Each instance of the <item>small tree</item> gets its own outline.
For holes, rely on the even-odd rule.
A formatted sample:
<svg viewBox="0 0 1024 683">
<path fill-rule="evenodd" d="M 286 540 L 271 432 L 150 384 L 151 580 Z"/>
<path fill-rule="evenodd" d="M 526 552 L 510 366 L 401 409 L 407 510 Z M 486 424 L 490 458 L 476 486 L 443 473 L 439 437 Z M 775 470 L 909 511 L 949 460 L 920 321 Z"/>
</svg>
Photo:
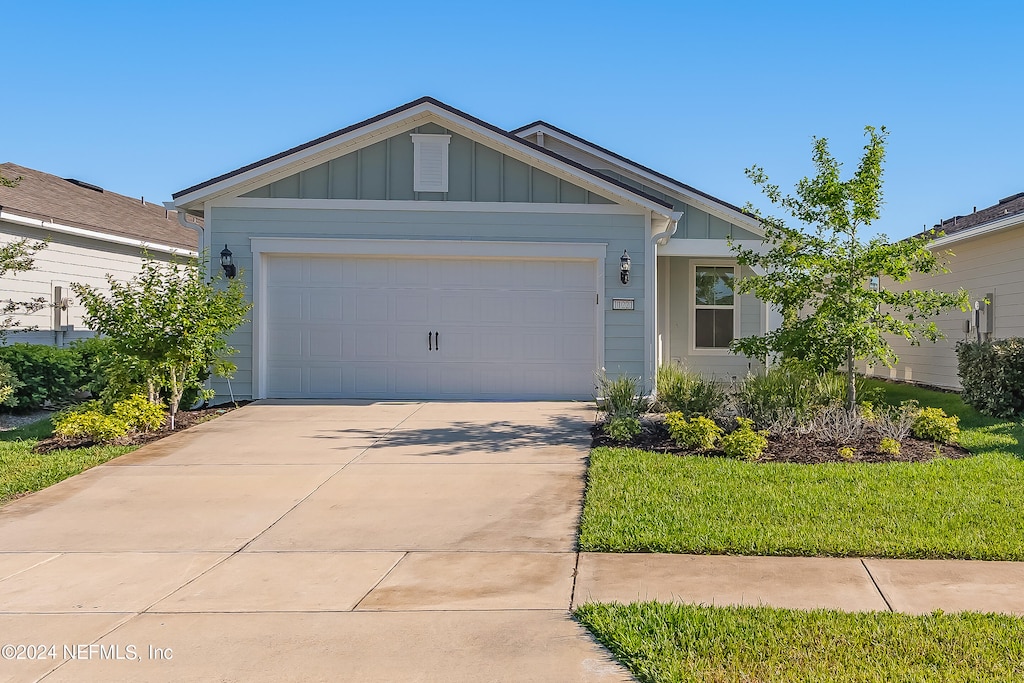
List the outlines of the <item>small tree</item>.
<svg viewBox="0 0 1024 683">
<path fill-rule="evenodd" d="M 116 353 L 134 361 L 146 376 L 151 400 L 157 400 L 157 388 L 168 391 L 172 431 L 179 404 L 187 388 L 201 381 L 200 376 L 210 372 L 229 377 L 236 367 L 225 358 L 237 351 L 226 343 L 226 336 L 244 322 L 251 305 L 244 301 L 244 285 L 241 278 L 229 280 L 226 287 L 220 287 L 217 280 L 207 281 L 197 260 L 185 263 L 157 261 L 146 257 L 139 274 L 127 282 L 119 282 L 108 275 L 110 291 L 108 295 L 88 285 L 73 284 L 72 288 L 86 308 L 85 323 L 91 329 L 110 338 Z"/>
<path fill-rule="evenodd" d="M 746 170 L 747 175 L 775 205 L 812 230 L 789 227 L 783 219 L 762 215 L 751 206 L 747 207 L 764 225 L 763 251 L 733 247 L 740 264 L 756 268 L 762 273 L 741 279 L 736 289 L 741 293 L 750 293 L 781 310 L 783 326 L 764 335 L 734 340 L 732 351 L 763 359 L 771 353 L 803 359 L 818 369 L 832 371 L 844 363 L 847 380 L 846 408 L 852 411 L 856 402 L 855 363 L 858 359 L 893 366 L 899 359 L 884 335 L 897 335 L 917 345 L 923 338 L 933 342 L 943 336 L 934 322 L 926 319 L 954 306 L 966 311 L 968 294 L 962 289 L 952 294 L 931 289 L 896 292 L 878 286 L 880 276 L 906 283 L 914 273 L 948 272 L 937 256 L 927 247 L 934 232 L 890 244 L 885 234 L 864 241 L 858 231 L 879 217 L 882 200 L 882 182 L 886 129 L 867 126 L 864 131 L 869 140 L 855 174 L 845 181 L 840 178 L 841 166 L 829 152 L 827 138 L 814 138 L 812 158 L 818 174 L 797 182 L 794 195 L 784 195 L 777 185 L 770 184 L 763 168 L 756 166 Z"/>
<path fill-rule="evenodd" d="M 47 246 L 46 242 L 34 241 L 27 238 L 23 238 L 0 246 L 0 278 L 9 273 L 27 272 L 34 267 L 34 255 Z M 0 337 L 0 342 L 4 339 L 8 330 L 22 325 L 13 316 L 17 314 L 30 314 L 40 310 L 46 306 L 46 300 L 42 296 L 25 301 L 15 301 L 11 299 L 0 301 Z M 13 188 L 17 186 L 21 178 L 7 178 L 0 174 L 0 186 Z M 35 328 L 23 327 L 27 330 Z"/>
</svg>

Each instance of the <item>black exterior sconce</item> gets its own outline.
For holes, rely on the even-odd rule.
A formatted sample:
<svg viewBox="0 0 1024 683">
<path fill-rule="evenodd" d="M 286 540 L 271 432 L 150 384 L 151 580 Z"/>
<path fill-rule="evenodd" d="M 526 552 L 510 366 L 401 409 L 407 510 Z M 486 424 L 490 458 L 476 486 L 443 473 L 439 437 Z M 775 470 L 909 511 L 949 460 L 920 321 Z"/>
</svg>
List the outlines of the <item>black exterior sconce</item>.
<svg viewBox="0 0 1024 683">
<path fill-rule="evenodd" d="M 226 244 L 225 247 L 220 253 L 220 264 L 226 276 L 230 279 L 236 277 L 236 268 L 232 261 L 232 253 L 228 248 Z"/>
<path fill-rule="evenodd" d="M 620 280 L 623 285 L 628 285 L 630 277 L 631 260 L 626 250 L 624 250 L 623 254 L 620 258 Z"/>
</svg>

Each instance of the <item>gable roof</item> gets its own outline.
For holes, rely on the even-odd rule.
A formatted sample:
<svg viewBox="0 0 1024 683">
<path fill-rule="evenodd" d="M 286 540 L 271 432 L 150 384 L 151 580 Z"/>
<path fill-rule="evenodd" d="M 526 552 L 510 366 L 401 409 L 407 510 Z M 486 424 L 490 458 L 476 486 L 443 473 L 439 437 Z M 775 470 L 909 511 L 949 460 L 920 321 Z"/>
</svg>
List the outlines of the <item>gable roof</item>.
<svg viewBox="0 0 1024 683">
<path fill-rule="evenodd" d="M 661 180 L 669 186 L 686 193 L 697 195 L 724 208 L 741 215 L 750 220 L 757 221 L 754 217 L 742 208 L 725 201 L 648 167 L 574 134 L 542 120 L 538 120 L 510 132 L 515 135 L 521 135 L 528 134 L 542 128 L 555 133 L 558 136 L 562 136 L 591 149 L 613 158 L 626 165 Z"/>
<path fill-rule="evenodd" d="M 1001 199 L 997 204 L 973 212 L 965 216 L 956 216 L 942 220 L 933 228 L 944 232 L 948 236 L 967 231 L 973 228 L 1009 218 L 1024 213 L 1024 191 Z M 1024 216 L 1020 217 L 1024 220 Z"/>
<path fill-rule="evenodd" d="M 0 165 L 0 173 L 7 179 L 21 179 L 13 189 L 0 184 L 0 211 L 21 217 L 69 226 L 91 232 L 195 252 L 199 241 L 197 232 L 179 225 L 175 212 L 169 212 L 162 206 L 114 193 L 84 182 L 63 178 L 8 162 Z"/>
<path fill-rule="evenodd" d="M 672 210 L 671 203 L 632 187 L 625 183 L 558 154 L 466 113 L 431 97 L 423 97 L 360 122 L 341 129 L 182 190 L 173 194 L 171 198 L 176 201 L 229 180 L 289 158 L 389 119 L 423 106 L 444 112 L 448 115 L 485 129 L 509 145 L 526 151 L 532 156 L 542 155 L 574 170 L 583 178 L 590 178 L 604 185 L 613 185 L 620 194 L 642 200 L 645 205 L 653 204 L 665 210 L 667 216 Z"/>
</svg>

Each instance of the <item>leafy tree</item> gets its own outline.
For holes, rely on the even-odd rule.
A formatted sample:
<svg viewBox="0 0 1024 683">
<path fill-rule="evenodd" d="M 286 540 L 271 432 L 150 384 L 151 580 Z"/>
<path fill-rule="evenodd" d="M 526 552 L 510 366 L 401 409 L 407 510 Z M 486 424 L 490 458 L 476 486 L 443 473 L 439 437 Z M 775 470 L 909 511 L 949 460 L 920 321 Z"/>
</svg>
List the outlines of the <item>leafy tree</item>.
<svg viewBox="0 0 1024 683">
<path fill-rule="evenodd" d="M 846 408 L 852 411 L 856 400 L 854 373 L 857 359 L 892 366 L 899 361 L 885 335 L 897 335 L 917 345 L 923 338 L 934 342 L 943 335 L 929 318 L 952 306 L 967 310 L 967 293 L 962 289 L 952 294 L 931 289 L 896 292 L 877 286 L 880 277 L 904 283 L 915 273 L 948 272 L 938 256 L 927 248 L 935 231 L 891 244 L 884 234 L 865 241 L 860 231 L 880 217 L 886 128 L 865 127 L 868 142 L 855 174 L 846 180 L 840 178 L 841 164 L 830 154 L 827 138 L 814 138 L 812 158 L 818 174 L 796 182 L 795 195 L 783 194 L 778 186 L 770 183 L 762 167 L 754 166 L 745 172 L 770 201 L 810 230 L 791 227 L 782 219 L 763 215 L 748 204 L 748 208 L 766 228 L 761 251 L 732 245 L 740 264 L 755 268 L 759 274 L 741 279 L 736 289 L 777 307 L 784 317 L 781 327 L 764 335 L 734 340 L 731 350 L 761 359 L 773 354 L 802 359 L 821 371 L 832 371 L 844 364 L 847 380 Z"/>
<path fill-rule="evenodd" d="M 110 293 L 106 294 L 93 287 L 76 283 L 71 286 L 86 309 L 85 322 L 88 327 L 109 338 L 116 354 L 145 376 L 150 400 L 158 401 L 158 390 L 168 391 L 172 430 L 182 396 L 189 388 L 199 385 L 209 372 L 229 378 L 236 368 L 226 357 L 237 351 L 227 344 L 226 336 L 244 322 L 251 305 L 244 302 L 244 285 L 241 278 L 231 279 L 225 288 L 217 280 L 207 282 L 197 259 L 183 263 L 158 261 L 147 257 L 139 274 L 127 282 L 119 282 L 108 275 Z M 202 396 L 208 398 L 211 393 L 203 391 Z"/>
</svg>

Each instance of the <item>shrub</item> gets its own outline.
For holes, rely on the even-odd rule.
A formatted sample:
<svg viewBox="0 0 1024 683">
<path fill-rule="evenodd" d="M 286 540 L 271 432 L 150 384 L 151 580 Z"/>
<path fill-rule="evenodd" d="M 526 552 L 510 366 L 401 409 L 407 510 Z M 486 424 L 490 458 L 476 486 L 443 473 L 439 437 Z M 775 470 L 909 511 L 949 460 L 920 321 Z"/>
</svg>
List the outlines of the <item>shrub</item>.
<svg viewBox="0 0 1024 683">
<path fill-rule="evenodd" d="M 1024 411 L 1024 338 L 1014 337 L 987 342 L 959 342 L 956 346 L 959 379 L 963 388 L 961 396 L 965 403 L 988 415 L 996 417 L 1011 417 Z"/>
<path fill-rule="evenodd" d="M 131 430 L 150 431 L 160 428 L 165 423 L 166 414 L 162 405 L 149 401 L 147 397 L 137 394 L 114 404 L 112 412 L 115 417 L 127 424 Z"/>
<path fill-rule="evenodd" d="M 737 429 L 721 438 L 721 447 L 727 456 L 750 461 L 757 460 L 767 447 L 767 432 L 754 430 L 752 421 L 743 417 L 738 417 L 737 421 L 739 425 Z"/>
<path fill-rule="evenodd" d="M 831 405 L 819 409 L 802 427 L 800 431 L 811 434 L 817 441 L 827 443 L 846 443 L 859 441 L 865 434 L 869 424 L 864 418 L 858 406 L 852 413 L 840 405 Z"/>
<path fill-rule="evenodd" d="M 672 412 L 665 415 L 665 422 L 671 437 L 681 448 L 707 450 L 714 448 L 718 440 L 724 432 L 714 421 L 706 417 L 698 416 L 688 419 L 680 412 Z"/>
<path fill-rule="evenodd" d="M 886 437 L 881 439 L 878 448 L 879 451 L 894 456 L 898 456 L 901 451 L 901 443 L 895 439 Z"/>
<path fill-rule="evenodd" d="M 931 440 L 938 443 L 953 443 L 957 440 L 960 431 L 958 426 L 959 416 L 947 416 L 943 409 L 927 407 L 919 410 L 913 423 L 912 432 L 918 438 Z"/>
<path fill-rule="evenodd" d="M 616 442 L 626 442 L 631 440 L 640 433 L 642 428 L 638 418 L 624 415 L 615 415 L 610 417 L 603 427 L 606 434 Z"/>
<path fill-rule="evenodd" d="M 891 406 L 878 408 L 874 411 L 873 428 L 882 436 L 894 440 L 899 443 L 906 439 L 911 433 L 913 424 L 917 416 L 919 409 L 917 402 L 911 400 L 902 402 L 899 406 Z"/>
<path fill-rule="evenodd" d="M 126 421 L 115 415 L 105 414 L 99 401 L 91 401 L 57 414 L 53 419 L 55 434 L 66 439 L 82 438 L 87 437 L 97 442 L 108 442 L 124 436 L 132 429 Z"/>
<path fill-rule="evenodd" d="M 656 377 L 656 386 L 657 406 L 661 412 L 677 411 L 687 415 L 713 415 L 720 411 L 725 402 L 725 390 L 712 379 L 706 378 L 699 373 L 692 372 L 677 364 L 670 364 L 659 367 Z"/>
<path fill-rule="evenodd" d="M 852 460 L 855 456 L 856 450 L 852 447 L 848 446 L 844 446 L 837 449 L 837 453 L 842 459 L 847 460 Z"/>
<path fill-rule="evenodd" d="M 19 343 L 0 347 L 0 361 L 5 362 L 23 385 L 15 390 L 13 396 L 6 404 L 14 409 L 22 411 L 33 410 L 48 404 L 59 404 L 70 400 L 81 389 L 85 372 L 80 355 L 71 348 L 60 348 L 43 345 Z"/>
<path fill-rule="evenodd" d="M 0 405 L 10 405 L 15 395 L 15 392 L 23 385 L 14 374 L 11 368 L 7 363 L 0 361 Z"/>
<path fill-rule="evenodd" d="M 621 416 L 637 418 L 648 410 L 649 404 L 647 397 L 641 391 L 641 379 L 624 374 L 613 380 L 609 379 L 603 372 L 597 376 L 598 387 L 604 400 L 602 408 L 608 413 L 609 419 L 617 416 Z"/>
</svg>

